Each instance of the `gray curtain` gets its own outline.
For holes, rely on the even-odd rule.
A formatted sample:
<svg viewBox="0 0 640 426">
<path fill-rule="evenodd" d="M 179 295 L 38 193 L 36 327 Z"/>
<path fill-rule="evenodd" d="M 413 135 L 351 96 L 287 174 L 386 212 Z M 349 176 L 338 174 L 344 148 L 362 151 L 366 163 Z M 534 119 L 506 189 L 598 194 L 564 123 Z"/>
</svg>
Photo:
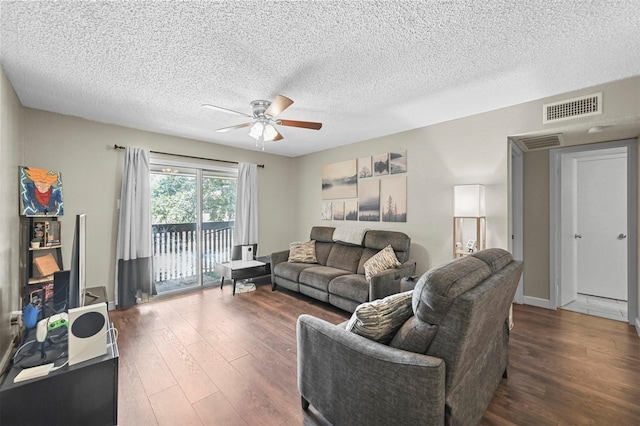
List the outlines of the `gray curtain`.
<svg viewBox="0 0 640 426">
<path fill-rule="evenodd" d="M 151 210 L 150 195 L 150 172 L 148 151 L 140 148 L 131 148 L 126 148 L 121 190 L 116 260 L 117 258 L 115 296 L 117 305 L 121 308 L 127 308 L 136 304 L 138 292 L 152 292 Z"/>
<path fill-rule="evenodd" d="M 237 194 L 235 216 L 235 224 L 233 237 L 234 241 L 234 245 L 258 244 L 258 205 L 257 182 L 257 165 L 253 164 L 240 163 L 239 166 L 237 184 Z"/>
</svg>

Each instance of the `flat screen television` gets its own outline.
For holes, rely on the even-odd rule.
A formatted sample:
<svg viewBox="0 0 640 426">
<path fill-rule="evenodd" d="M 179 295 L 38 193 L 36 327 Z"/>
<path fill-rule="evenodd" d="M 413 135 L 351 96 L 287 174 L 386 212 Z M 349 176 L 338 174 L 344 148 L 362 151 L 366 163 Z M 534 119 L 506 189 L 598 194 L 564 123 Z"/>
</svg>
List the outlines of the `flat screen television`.
<svg viewBox="0 0 640 426">
<path fill-rule="evenodd" d="M 76 216 L 74 236 L 70 268 L 69 285 L 69 298 L 67 308 L 76 308 L 84 306 L 84 301 L 86 290 L 86 214 L 80 214 Z"/>
</svg>

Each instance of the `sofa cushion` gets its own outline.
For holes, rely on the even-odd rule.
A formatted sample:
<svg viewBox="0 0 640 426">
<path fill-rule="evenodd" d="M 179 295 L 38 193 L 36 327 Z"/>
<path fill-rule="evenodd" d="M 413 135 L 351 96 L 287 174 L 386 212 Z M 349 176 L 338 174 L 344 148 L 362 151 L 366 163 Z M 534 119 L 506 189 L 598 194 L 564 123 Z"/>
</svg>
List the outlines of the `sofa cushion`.
<svg viewBox="0 0 640 426">
<path fill-rule="evenodd" d="M 361 257 L 363 249 L 362 247 L 350 246 L 344 245 L 340 243 L 335 243 L 329 254 L 326 262 L 326 266 L 335 267 L 333 268 L 343 269 L 351 273 L 357 273 L 358 263 Z"/>
<path fill-rule="evenodd" d="M 376 300 L 359 305 L 352 315 L 347 326 L 347 330 L 381 343 L 387 343 L 391 340 L 398 330 L 412 314 L 411 304 L 412 296 L 412 291 L 394 294 L 383 299 Z"/>
<path fill-rule="evenodd" d="M 372 257 L 379 252 L 379 250 L 368 248 L 364 248 L 358 267 L 357 272 L 358 274 L 362 274 L 364 276 L 365 273 L 364 268 L 364 264 Z"/>
<path fill-rule="evenodd" d="M 341 269 L 324 266 L 315 265 L 315 266 L 301 270 L 299 277 L 299 283 L 327 292 L 330 281 L 337 277 L 349 274 L 349 272 Z"/>
<path fill-rule="evenodd" d="M 311 240 L 315 240 L 319 242 L 326 242 L 330 243 L 333 242 L 333 236 L 335 229 L 334 227 L 315 226 L 311 228 L 310 237 Z"/>
<path fill-rule="evenodd" d="M 395 231 L 375 230 L 370 230 L 365 234 L 364 246 L 378 251 L 384 248 L 388 245 L 391 245 L 399 261 L 403 263 L 409 260 L 410 247 L 411 239 L 404 233 Z"/>
<path fill-rule="evenodd" d="M 505 250 L 497 248 L 491 248 L 489 249 L 483 250 L 472 254 L 471 256 L 475 257 L 485 262 L 491 268 L 492 274 L 503 268 L 514 260 L 512 254 Z"/>
<path fill-rule="evenodd" d="M 442 266 L 432 269 L 424 274 L 417 283 L 413 295 L 413 309 L 416 316 L 422 321 L 438 325 L 447 313 L 454 299 L 459 295 L 471 289 L 492 275 L 491 268 L 483 261 L 473 256 L 467 256 L 448 263 Z"/>
<path fill-rule="evenodd" d="M 425 354 L 437 332 L 438 326 L 427 323 L 422 321 L 415 316 L 412 316 L 402 325 L 389 344 L 392 347 L 411 352 Z"/>
<path fill-rule="evenodd" d="M 344 275 L 333 279 L 329 284 L 328 290 L 330 294 L 336 295 L 361 303 L 369 301 L 369 284 L 363 275 L 357 274 L 350 274 L 348 275 Z"/>
<path fill-rule="evenodd" d="M 296 242 L 290 243 L 288 262 L 307 263 L 317 263 L 317 260 L 315 250 L 315 242 L 316 241 L 312 240 L 307 242 Z"/>
<path fill-rule="evenodd" d="M 274 275 L 285 278 L 291 281 L 297 282 L 299 278 L 300 272 L 305 269 L 315 266 L 315 264 L 305 263 L 296 263 L 282 262 L 275 265 L 274 270 Z"/>
<path fill-rule="evenodd" d="M 364 267 L 366 280 L 370 281 L 371 277 L 385 270 L 401 266 L 401 264 L 398 260 L 391 245 L 389 245 L 381 250 L 375 255 L 365 262 Z"/>
</svg>

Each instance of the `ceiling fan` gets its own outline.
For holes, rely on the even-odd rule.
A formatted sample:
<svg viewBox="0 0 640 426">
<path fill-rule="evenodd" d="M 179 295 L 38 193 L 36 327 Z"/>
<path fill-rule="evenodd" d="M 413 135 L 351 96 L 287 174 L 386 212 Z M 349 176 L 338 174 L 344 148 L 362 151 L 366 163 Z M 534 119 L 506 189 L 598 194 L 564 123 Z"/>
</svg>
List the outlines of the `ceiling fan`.
<svg viewBox="0 0 640 426">
<path fill-rule="evenodd" d="M 276 117 L 292 104 L 293 100 L 278 94 L 273 102 L 262 100 L 255 100 L 250 103 L 253 115 L 248 114 L 209 104 L 203 104 L 202 107 L 243 116 L 254 119 L 253 121 L 233 126 L 217 129 L 216 132 L 225 132 L 246 127 L 251 127 L 249 135 L 258 141 L 262 139 L 264 148 L 264 141 L 277 141 L 284 138 L 278 131 L 274 125 L 278 125 L 318 130 L 322 127 L 322 123 L 295 120 L 277 119 Z"/>
</svg>

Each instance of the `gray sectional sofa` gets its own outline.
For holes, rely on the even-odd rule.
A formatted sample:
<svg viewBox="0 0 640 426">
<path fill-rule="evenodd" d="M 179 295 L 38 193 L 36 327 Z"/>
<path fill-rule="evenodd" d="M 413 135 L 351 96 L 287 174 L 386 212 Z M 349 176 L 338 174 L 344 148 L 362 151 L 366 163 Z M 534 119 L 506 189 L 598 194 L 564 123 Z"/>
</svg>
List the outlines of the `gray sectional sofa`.
<svg viewBox="0 0 640 426">
<path fill-rule="evenodd" d="M 410 306 L 405 321 L 389 343 L 374 341 L 348 330 L 348 323 L 335 325 L 309 315 L 300 315 L 297 326 L 298 382 L 304 410 L 311 404 L 332 424 L 367 425 L 474 425 L 479 423 L 501 380 L 507 374 L 509 333 L 508 322 L 509 311 L 523 268 L 523 263 L 513 259 L 510 253 L 500 249 L 488 249 L 454 261 L 429 271 L 422 276 L 408 299 Z M 391 323 L 388 319 L 377 322 L 380 328 Z M 402 310 L 388 310 L 388 316 Z M 406 296 L 402 292 L 396 299 Z"/>
<path fill-rule="evenodd" d="M 367 230 L 361 245 L 347 244 L 333 239 L 335 228 L 316 226 L 311 229 L 310 240 L 315 240 L 317 263 L 296 263 L 288 262 L 289 250 L 271 253 L 271 274 L 273 291 L 279 287 L 298 292 L 335 306 L 352 313 L 359 304 L 400 292 L 400 279 L 415 274 L 416 262 L 409 259 L 411 239 L 405 234 L 400 232 L 380 230 Z M 387 245 L 391 245 L 401 266 L 381 272 L 371 278 L 369 283 L 364 277 L 364 263 Z"/>
</svg>

